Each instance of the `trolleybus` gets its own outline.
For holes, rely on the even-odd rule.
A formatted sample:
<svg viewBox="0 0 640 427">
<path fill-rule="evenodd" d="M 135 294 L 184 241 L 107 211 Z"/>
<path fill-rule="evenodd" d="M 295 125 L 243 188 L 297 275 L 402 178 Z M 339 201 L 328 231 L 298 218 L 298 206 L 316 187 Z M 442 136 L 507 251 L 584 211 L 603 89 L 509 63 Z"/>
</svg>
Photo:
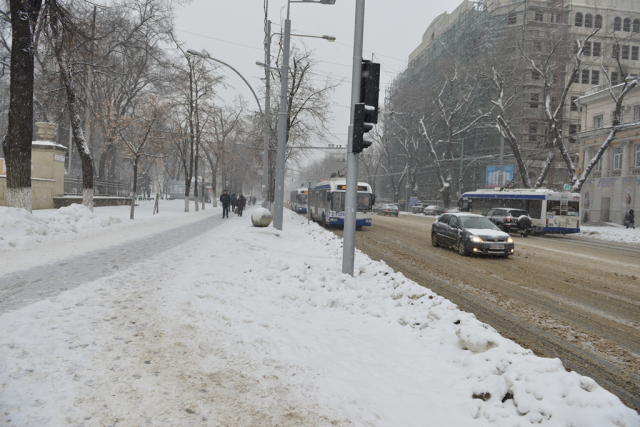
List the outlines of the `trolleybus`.
<svg viewBox="0 0 640 427">
<path fill-rule="evenodd" d="M 504 207 L 521 209 L 527 211 L 532 221 L 533 232 L 538 234 L 547 233 L 560 233 L 564 234 L 580 232 L 579 222 L 580 193 L 558 192 L 547 189 L 505 189 L 501 190 L 487 189 L 479 189 L 479 190 L 463 193 L 459 199 L 458 204 L 461 211 L 466 211 L 485 215 L 490 209 Z"/>
<path fill-rule="evenodd" d="M 317 182 L 309 195 L 309 203 L 310 215 L 313 220 L 327 226 L 334 226 L 343 227 L 345 216 L 346 180 L 344 177 L 334 177 L 329 180 Z M 372 192 L 371 186 L 365 182 L 357 182 L 357 196 L 356 227 L 360 228 L 371 225 L 372 217 L 372 206 L 375 201 L 375 197 Z"/>
<path fill-rule="evenodd" d="M 308 188 L 298 188 L 298 189 L 291 191 L 290 200 L 290 207 L 294 212 L 301 213 L 307 213 Z"/>
</svg>

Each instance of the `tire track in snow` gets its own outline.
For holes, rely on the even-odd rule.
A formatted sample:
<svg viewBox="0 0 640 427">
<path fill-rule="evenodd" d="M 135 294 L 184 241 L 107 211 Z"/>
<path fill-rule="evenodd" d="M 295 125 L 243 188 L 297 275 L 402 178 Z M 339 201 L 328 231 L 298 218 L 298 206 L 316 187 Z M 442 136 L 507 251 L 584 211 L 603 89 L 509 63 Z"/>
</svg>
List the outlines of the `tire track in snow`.
<svg viewBox="0 0 640 427">
<path fill-rule="evenodd" d="M 41 265 L 37 267 L 10 273 L 0 277 L 0 314 L 19 309 L 32 303 L 55 296 L 65 291 L 104 277 L 108 277 L 119 271 L 157 255 L 205 233 L 224 222 L 218 214 L 186 225 L 106 248 L 89 252 L 76 257 L 71 257 L 59 262 Z"/>
</svg>

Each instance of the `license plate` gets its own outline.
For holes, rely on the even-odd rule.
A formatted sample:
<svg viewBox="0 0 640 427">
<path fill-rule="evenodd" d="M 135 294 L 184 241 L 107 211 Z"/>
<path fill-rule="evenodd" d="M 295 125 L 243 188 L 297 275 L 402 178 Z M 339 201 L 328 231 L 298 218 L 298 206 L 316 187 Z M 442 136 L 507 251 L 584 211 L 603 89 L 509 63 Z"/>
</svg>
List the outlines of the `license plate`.
<svg viewBox="0 0 640 427">
<path fill-rule="evenodd" d="M 493 250 L 500 250 L 505 248 L 505 246 L 503 245 L 490 245 L 490 249 Z"/>
</svg>

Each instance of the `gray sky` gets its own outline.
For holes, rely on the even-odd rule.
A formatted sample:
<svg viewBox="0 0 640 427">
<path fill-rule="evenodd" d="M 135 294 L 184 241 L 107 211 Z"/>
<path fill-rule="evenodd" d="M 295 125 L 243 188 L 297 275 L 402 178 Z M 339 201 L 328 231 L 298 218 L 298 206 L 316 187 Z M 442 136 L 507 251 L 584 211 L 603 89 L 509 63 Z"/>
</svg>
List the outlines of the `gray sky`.
<svg viewBox="0 0 640 427">
<path fill-rule="evenodd" d="M 176 35 L 192 49 L 208 51 L 212 57 L 225 61 L 238 70 L 249 82 L 259 96 L 265 93 L 261 79 L 265 74 L 254 62 L 264 60 L 263 38 L 264 24 L 263 0 L 195 0 L 177 10 Z M 331 113 L 333 121 L 331 129 L 335 136 L 329 138 L 331 142 L 346 145 L 349 116 L 355 11 L 355 0 L 337 0 L 335 5 L 291 3 L 292 33 L 315 35 L 332 35 L 338 38 L 333 44 L 321 39 L 292 37 L 292 43 L 302 41 L 315 52 L 314 58 L 319 62 L 316 71 L 322 75 L 330 75 L 346 81 L 332 94 L 333 106 Z M 422 35 L 435 17 L 444 12 L 452 12 L 462 0 L 368 0 L 365 7 L 364 58 L 370 60 L 375 53 L 375 61 L 381 63 L 381 106 L 383 102 L 385 86 L 406 66 L 408 55 L 420 44 Z M 230 70 L 225 69 L 226 82 L 232 87 L 221 94 L 223 100 L 230 101 L 239 93 L 249 102 L 249 107 L 258 110 L 252 95 L 240 78 Z M 286 0 L 269 0 L 269 15 L 274 33 L 280 31 L 280 23 L 286 16 Z M 277 40 L 275 35 L 271 53 L 276 53 Z"/>
</svg>

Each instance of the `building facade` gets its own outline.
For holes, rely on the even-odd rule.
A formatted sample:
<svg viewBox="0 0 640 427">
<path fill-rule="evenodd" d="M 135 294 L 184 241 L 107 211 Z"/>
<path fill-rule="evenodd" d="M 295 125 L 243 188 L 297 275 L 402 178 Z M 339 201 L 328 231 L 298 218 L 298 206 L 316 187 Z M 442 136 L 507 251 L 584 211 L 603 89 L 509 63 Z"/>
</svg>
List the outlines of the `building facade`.
<svg viewBox="0 0 640 427">
<path fill-rule="evenodd" d="M 640 205 L 638 201 L 640 197 L 640 88 L 636 87 L 628 93 L 623 102 L 620 120 L 621 127 L 612 143 L 605 151 L 599 162 L 591 172 L 581 190 L 583 204 L 581 210 L 582 222 L 612 222 L 623 224 L 625 216 L 631 209 L 637 210 Z M 611 120 L 616 106 L 608 88 L 595 88 L 575 102 L 581 110 L 582 119 L 581 124 L 582 130 L 577 136 L 580 142 L 580 166 L 583 171 L 596 154 L 602 144 L 607 138 L 611 130 Z M 621 85 L 613 88 L 614 93 L 619 93 L 621 89 Z"/>
<path fill-rule="evenodd" d="M 545 115 L 545 83 L 550 83 L 551 107 L 555 110 L 573 64 L 572 53 L 577 50 L 578 40 L 583 41 L 592 34 L 585 45 L 578 79 L 572 85 L 560 116 L 563 137 L 574 163 L 579 162 L 577 136 L 583 129 L 579 108 L 575 101 L 591 88 L 618 84 L 626 75 L 640 73 L 640 10 L 637 0 L 464 0 L 452 13 L 439 15 L 427 28 L 420 44 L 410 55 L 407 69 L 400 73 L 388 89 L 385 106 L 388 111 L 404 111 L 402 106 L 409 97 L 430 96 L 437 84 L 435 77 L 447 64 L 456 63 L 481 76 L 491 76 L 491 65 L 500 64 L 510 80 L 508 96 L 513 98 L 508 110 L 510 124 L 518 141 L 531 180 L 535 182 L 547 156 L 551 139 L 548 120 Z M 495 113 L 462 136 L 465 153 L 460 153 L 463 188 L 484 188 L 488 171 L 499 164 L 515 167 L 514 185 L 522 186 L 510 148 L 505 144 L 495 126 Z M 543 186 L 559 190 L 569 179 L 565 163 L 557 152 Z M 490 111 L 495 94 L 487 82 L 477 85 L 478 96 L 474 108 Z M 432 168 L 425 164 L 422 180 L 428 185 L 437 186 Z M 546 75 L 540 75 L 532 65 L 532 61 L 549 65 Z M 454 168 L 454 182 L 458 180 L 458 170 Z M 386 126 L 385 131 L 393 132 L 392 126 Z"/>
</svg>

